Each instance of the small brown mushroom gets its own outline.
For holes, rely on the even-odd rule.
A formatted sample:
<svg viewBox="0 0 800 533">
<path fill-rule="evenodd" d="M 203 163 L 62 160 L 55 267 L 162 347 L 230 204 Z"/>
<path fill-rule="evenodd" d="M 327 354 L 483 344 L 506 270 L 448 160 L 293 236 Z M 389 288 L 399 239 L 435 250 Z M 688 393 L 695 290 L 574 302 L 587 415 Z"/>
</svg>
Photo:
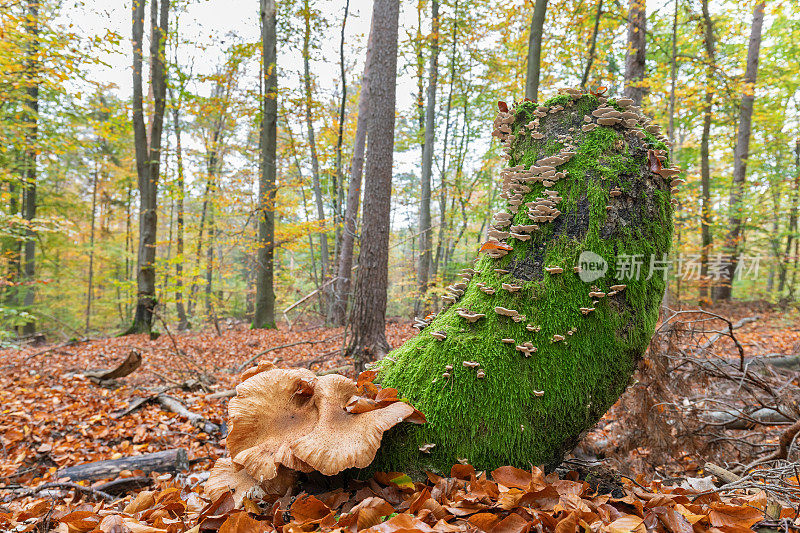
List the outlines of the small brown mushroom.
<svg viewBox="0 0 800 533">
<path fill-rule="evenodd" d="M 498 306 L 494 308 L 494 311 L 498 314 L 503 316 L 514 317 L 519 315 L 518 311 L 512 309 L 508 309 L 503 307 Z"/>
<path fill-rule="evenodd" d="M 522 286 L 505 283 L 501 283 L 501 288 L 507 291 L 512 292 L 516 292 L 520 291 L 523 287 Z"/>
<path fill-rule="evenodd" d="M 485 377 L 485 373 L 483 369 L 477 371 L 476 376 L 479 379 L 484 379 Z"/>
<path fill-rule="evenodd" d="M 545 392 L 544 391 L 536 390 L 531 391 L 533 392 L 534 396 L 539 397 L 540 397 L 544 396 Z"/>
<path fill-rule="evenodd" d="M 592 298 L 602 298 L 606 296 L 606 292 L 596 291 L 591 291 L 593 292 L 589 292 L 589 297 Z"/>
<path fill-rule="evenodd" d="M 532 324 L 528 324 L 527 323 L 526 328 L 528 331 L 537 332 L 541 330 L 541 326 Z"/>
<path fill-rule="evenodd" d="M 433 448 L 437 445 L 433 443 L 428 443 L 424 444 L 418 448 L 420 452 L 424 453 L 429 454 L 432 448 Z"/>
<path fill-rule="evenodd" d="M 501 342 L 507 344 L 515 344 L 516 342 L 514 339 L 510 338 L 501 339 Z"/>
<path fill-rule="evenodd" d="M 438 341 L 442 341 L 446 339 L 447 335 L 446 331 L 433 331 L 435 332 L 431 332 L 431 336 L 438 340 Z"/>
<path fill-rule="evenodd" d="M 545 267 L 544 270 L 550 274 L 559 274 L 563 273 L 563 268 L 556 266 L 552 266 L 554 267 Z"/>
<path fill-rule="evenodd" d="M 470 323 L 474 323 L 479 319 L 485 317 L 485 314 L 475 313 L 465 310 L 460 309 L 456 311 L 458 315 L 466 320 Z"/>
<path fill-rule="evenodd" d="M 590 308 L 582 307 L 581 306 L 580 310 L 583 315 L 587 315 L 595 310 L 594 306 Z"/>
<path fill-rule="evenodd" d="M 614 291 L 620 291 L 624 290 L 627 286 L 628 285 L 622 284 L 611 285 L 610 289 Z"/>
<path fill-rule="evenodd" d="M 556 334 L 555 333 L 551 339 L 551 342 L 559 342 L 564 340 L 565 338 L 564 336 Z"/>
<path fill-rule="evenodd" d="M 480 363 L 479 363 L 475 361 L 463 361 L 462 363 L 465 368 L 476 368 L 480 366 Z"/>
</svg>

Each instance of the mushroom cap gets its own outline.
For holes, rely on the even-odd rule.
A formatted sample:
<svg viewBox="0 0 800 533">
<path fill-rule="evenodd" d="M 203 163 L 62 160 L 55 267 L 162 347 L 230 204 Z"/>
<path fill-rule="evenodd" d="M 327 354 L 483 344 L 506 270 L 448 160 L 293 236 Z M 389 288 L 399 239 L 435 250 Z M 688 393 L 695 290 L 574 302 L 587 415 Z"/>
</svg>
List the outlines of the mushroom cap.
<svg viewBox="0 0 800 533">
<path fill-rule="evenodd" d="M 494 308 L 494 310 L 497 314 L 505 316 L 515 316 L 519 315 L 519 312 L 515 310 L 509 309 L 502 307 L 498 306 Z"/>
<path fill-rule="evenodd" d="M 236 507 L 240 507 L 242 501 L 249 491 L 257 487 L 267 494 L 283 494 L 297 481 L 297 473 L 279 464 L 278 475 L 273 479 L 259 484 L 244 470 L 236 470 L 235 466 L 230 458 L 221 458 L 216 461 L 204 486 L 204 493 L 214 501 L 228 491 L 232 492 Z"/>
<path fill-rule="evenodd" d="M 358 391 L 356 383 L 347 377 L 336 374 L 319 377 L 313 400 L 319 409 L 319 420 L 313 430 L 293 442 L 292 449 L 294 455 L 324 475 L 330 476 L 349 468 L 364 468 L 372 462 L 379 447 L 384 432 L 413 414 L 415 410 L 411 405 L 398 401 L 381 408 L 356 414 L 347 412 L 344 408 L 348 402 Z"/>
<path fill-rule="evenodd" d="M 297 436 L 310 433 L 318 419 L 318 409 L 312 398 L 316 376 L 313 372 L 303 369 L 274 369 L 253 375 L 236 387 L 237 395 L 228 403 L 231 426 L 226 442 L 233 463 L 242 467 L 259 483 L 276 478 L 279 463 L 296 470 L 309 471 L 308 466 L 294 459 L 287 445 Z"/>
</svg>

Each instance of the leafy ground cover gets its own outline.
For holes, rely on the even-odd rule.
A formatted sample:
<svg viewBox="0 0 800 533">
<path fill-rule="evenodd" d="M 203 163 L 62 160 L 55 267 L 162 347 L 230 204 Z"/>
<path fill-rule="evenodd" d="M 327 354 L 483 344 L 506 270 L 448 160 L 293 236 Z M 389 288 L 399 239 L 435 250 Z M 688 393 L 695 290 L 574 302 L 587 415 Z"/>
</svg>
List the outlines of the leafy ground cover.
<svg viewBox="0 0 800 533">
<path fill-rule="evenodd" d="M 274 531 L 288 532 L 345 530 L 389 533 L 399 531 L 485 531 L 494 533 L 536 531 L 741 531 L 756 527 L 800 528 L 795 495 L 800 494 L 796 472 L 782 477 L 782 492 L 757 479 L 740 490 L 720 490 L 720 483 L 702 469 L 711 452 L 684 435 L 673 435 L 667 457 L 645 438 L 632 445 L 629 401 L 637 395 L 636 384 L 589 435 L 573 460 L 557 471 L 546 475 L 533 465 L 526 471 L 505 467 L 489 472 L 477 472 L 469 465 L 456 464 L 448 476 L 429 475 L 426 482 L 415 482 L 400 472 L 380 474 L 366 481 L 321 480 L 312 476 L 287 494 L 261 500 L 245 499 L 245 509 L 235 509 L 228 495 L 211 502 L 202 489 L 213 462 L 225 452 L 227 398 L 219 394 L 238 383 L 238 368 L 254 356 L 276 346 L 259 358 L 287 367 L 302 367 L 317 371 L 352 372 L 341 354 L 342 329 L 309 328 L 292 331 L 253 331 L 231 322 L 218 333 L 213 329 L 158 337 L 132 336 L 2 351 L 0 362 L 0 530 L 5 531 Z M 151 475 L 141 488 L 108 497 L 97 490 L 111 479 L 78 483 L 78 488 L 58 484 L 58 469 L 89 462 L 179 448 L 188 450 L 190 469 L 177 475 Z M 757 309 L 757 319 L 738 328 L 736 338 L 748 353 L 794 354 L 800 344 L 800 330 L 785 312 Z M 102 387 L 82 375 L 89 368 L 114 368 L 132 349 L 142 353 L 143 366 L 112 388 Z M 137 399 L 148 398 L 164 391 L 222 430 L 206 433 L 202 424 L 193 423 L 151 401 L 132 411 Z M 761 450 L 772 450 L 786 426 L 759 428 Z M 386 332 L 395 347 L 416 333 L 406 324 L 390 323 Z M 739 356 L 735 342 L 722 337 L 715 345 L 716 354 L 733 359 Z M 698 379 L 691 397 L 710 393 L 709 382 Z M 732 321 L 755 313 L 750 309 L 727 309 Z M 745 460 L 724 447 L 715 449 L 716 459 L 726 452 L 733 462 Z M 119 477 L 140 477 L 139 471 L 123 471 Z M 637 379 L 644 383 L 649 365 L 644 365 Z M 797 389 L 796 372 L 787 384 Z"/>
</svg>

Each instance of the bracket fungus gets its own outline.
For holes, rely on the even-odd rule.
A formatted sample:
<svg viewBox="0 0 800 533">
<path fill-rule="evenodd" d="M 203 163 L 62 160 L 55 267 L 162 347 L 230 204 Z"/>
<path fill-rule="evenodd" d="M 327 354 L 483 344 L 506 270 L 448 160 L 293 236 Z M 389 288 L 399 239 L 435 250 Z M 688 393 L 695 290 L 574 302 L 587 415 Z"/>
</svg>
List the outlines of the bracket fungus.
<svg viewBox="0 0 800 533">
<path fill-rule="evenodd" d="M 466 320 L 467 322 L 472 323 L 476 322 L 477 320 L 485 317 L 486 315 L 482 313 L 474 313 L 464 309 L 457 310 L 457 314 Z"/>
<path fill-rule="evenodd" d="M 597 270 L 599 262 L 585 261 L 582 252 L 592 252 L 612 266 L 619 255 L 663 256 L 671 247 L 673 204 L 669 189 L 681 185 L 671 173 L 667 147 L 659 137 L 660 128 L 643 116 L 632 100 L 578 90 L 564 91 L 541 106 L 529 101 L 502 110 L 493 127 L 508 124 L 511 134 L 500 133 L 507 163 L 496 184 L 505 202 L 504 212 L 496 214 L 489 227 L 501 233 L 481 247 L 483 252 L 472 266 L 485 284 L 458 297 L 459 306 L 487 316 L 467 328 L 455 305 L 443 310 L 426 330 L 461 330 L 444 344 L 427 335 L 418 335 L 393 352 L 399 364 L 379 363 L 381 384 L 396 388 L 429 418 L 431 424 L 399 428 L 379 450 L 375 467 L 385 471 L 449 471 L 450 466 L 464 457 L 478 469 L 493 469 L 504 465 L 557 464 L 584 432 L 598 420 L 624 390 L 653 333 L 665 284 L 661 275 L 633 280 L 609 302 L 602 301 L 613 282 L 614 269 Z M 444 361 L 480 360 L 486 379 L 444 381 L 440 377 Z M 513 295 L 500 287 L 502 283 L 526 287 Z M 430 455 L 419 451 L 420 445 L 438 443 Z M 533 395 L 531 388 L 545 389 L 542 379 L 547 376 L 547 394 Z M 597 287 L 587 287 L 586 274 L 593 275 Z M 608 202 L 612 186 L 623 194 Z M 513 349 L 508 349 L 502 339 L 517 339 Z M 581 318 L 590 313 L 575 330 L 575 315 Z M 469 417 L 463 414 L 464 405 L 469 405 Z M 575 275 L 561 274 L 571 268 Z M 530 236 L 522 242 L 516 235 Z"/>
<path fill-rule="evenodd" d="M 440 341 L 442 341 L 446 339 L 447 335 L 446 331 L 433 331 L 435 332 L 431 332 L 431 336 Z"/>
</svg>

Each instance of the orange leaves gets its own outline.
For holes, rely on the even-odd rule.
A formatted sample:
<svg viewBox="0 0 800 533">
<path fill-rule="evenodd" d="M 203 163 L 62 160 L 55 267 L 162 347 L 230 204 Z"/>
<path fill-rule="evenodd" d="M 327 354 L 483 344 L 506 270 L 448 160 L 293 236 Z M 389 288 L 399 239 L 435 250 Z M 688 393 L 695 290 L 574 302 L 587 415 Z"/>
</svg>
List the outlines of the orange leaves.
<svg viewBox="0 0 800 533">
<path fill-rule="evenodd" d="M 383 408 L 393 403 L 402 401 L 398 396 L 398 390 L 394 388 L 382 388 L 371 381 L 378 375 L 378 371 L 363 371 L 358 377 L 356 382 L 359 394 L 350 398 L 345 407 L 346 411 L 352 414 L 357 414 L 364 413 Z M 418 424 L 426 423 L 424 415 L 419 411 L 414 408 L 414 413 L 407 418 L 406 421 Z"/>
<path fill-rule="evenodd" d="M 513 247 L 504 243 L 496 241 L 488 241 L 483 244 L 479 250 L 479 254 L 480 253 L 497 250 L 512 251 Z"/>
</svg>

